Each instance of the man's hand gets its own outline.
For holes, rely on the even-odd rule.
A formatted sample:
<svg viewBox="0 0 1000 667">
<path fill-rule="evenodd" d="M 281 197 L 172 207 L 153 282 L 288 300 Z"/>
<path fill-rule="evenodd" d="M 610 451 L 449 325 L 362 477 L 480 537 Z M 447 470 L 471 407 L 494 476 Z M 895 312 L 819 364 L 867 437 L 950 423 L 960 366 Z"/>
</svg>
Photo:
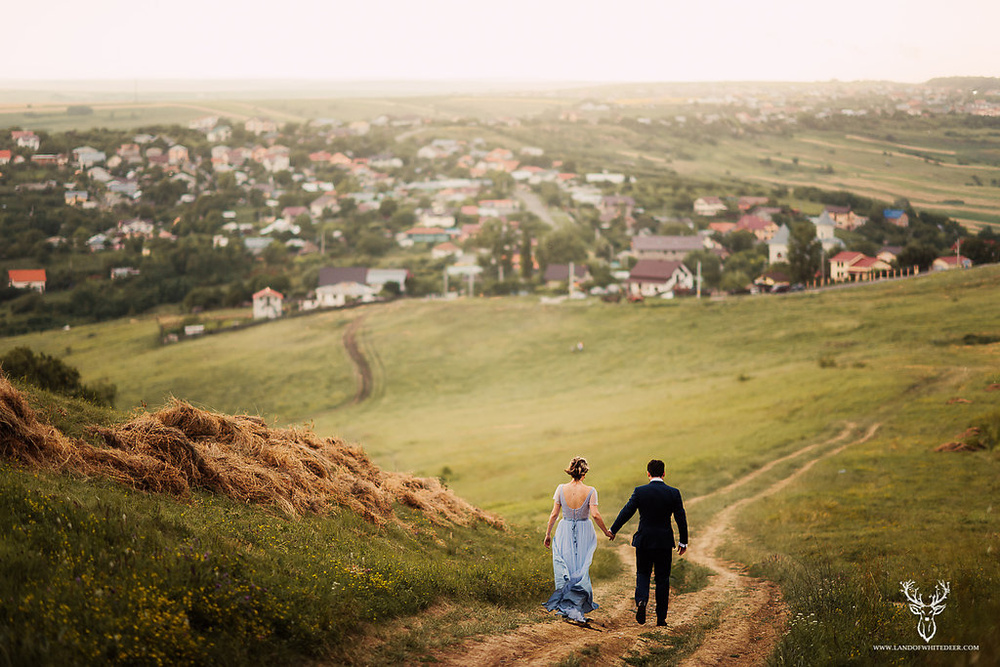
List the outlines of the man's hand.
<svg viewBox="0 0 1000 667">
<path fill-rule="evenodd" d="M 609 532 L 609 539 L 610 541 L 614 541 L 616 537 L 616 533 Z"/>
<path fill-rule="evenodd" d="M 686 546 L 679 546 L 678 549 L 678 555 L 681 556 L 686 552 L 687 548 Z"/>
</svg>

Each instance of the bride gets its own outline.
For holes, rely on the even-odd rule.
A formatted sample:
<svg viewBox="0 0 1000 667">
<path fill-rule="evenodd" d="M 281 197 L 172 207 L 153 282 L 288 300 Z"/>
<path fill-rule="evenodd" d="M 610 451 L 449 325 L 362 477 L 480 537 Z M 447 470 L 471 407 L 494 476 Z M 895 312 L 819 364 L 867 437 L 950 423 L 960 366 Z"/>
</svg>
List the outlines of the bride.
<svg viewBox="0 0 1000 667">
<path fill-rule="evenodd" d="M 597 543 L 596 533 L 590 520 L 591 516 L 607 537 L 611 537 L 598 509 L 597 490 L 582 483 L 590 467 L 584 457 L 574 457 L 565 471 L 572 478 L 571 482 L 559 485 L 554 495 L 554 504 L 548 521 L 544 544 L 552 549 L 554 577 L 556 590 L 545 604 L 546 610 L 557 611 L 566 619 L 582 623 L 588 622 L 587 614 L 598 607 L 593 598 L 589 569 Z M 556 528 L 553 540 L 552 531 L 561 511 L 563 518 Z"/>
</svg>

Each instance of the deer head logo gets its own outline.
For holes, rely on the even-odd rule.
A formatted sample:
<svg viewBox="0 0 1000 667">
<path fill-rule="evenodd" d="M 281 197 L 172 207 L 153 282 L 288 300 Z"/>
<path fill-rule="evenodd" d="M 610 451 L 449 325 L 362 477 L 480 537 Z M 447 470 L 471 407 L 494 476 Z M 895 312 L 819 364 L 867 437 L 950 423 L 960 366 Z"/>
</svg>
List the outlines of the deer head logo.
<svg viewBox="0 0 1000 667">
<path fill-rule="evenodd" d="M 917 627 L 919 635 L 927 644 L 936 632 L 936 624 L 934 618 L 946 608 L 944 602 L 950 592 L 950 582 L 944 582 L 939 580 L 935 588 L 934 595 L 929 602 L 925 603 L 913 581 L 901 582 L 902 591 L 909 602 L 909 608 L 912 613 L 920 618 Z"/>
</svg>

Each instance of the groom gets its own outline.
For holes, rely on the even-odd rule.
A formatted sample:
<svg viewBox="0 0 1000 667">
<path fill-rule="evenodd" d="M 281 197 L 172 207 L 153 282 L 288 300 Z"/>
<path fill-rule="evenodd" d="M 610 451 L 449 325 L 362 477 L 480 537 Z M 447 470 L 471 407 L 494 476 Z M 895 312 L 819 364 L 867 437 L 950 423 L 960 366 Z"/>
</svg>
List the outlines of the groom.
<svg viewBox="0 0 1000 667">
<path fill-rule="evenodd" d="M 670 519 L 672 514 L 679 528 L 678 554 L 683 555 L 687 548 L 688 534 L 686 516 L 679 490 L 664 483 L 665 466 L 662 460 L 650 460 L 646 468 L 650 483 L 635 488 L 629 500 L 620 512 L 610 529 L 612 541 L 622 526 L 630 520 L 638 509 L 640 516 L 638 529 L 633 536 L 632 543 L 636 551 L 636 577 L 635 600 L 637 606 L 636 619 L 639 624 L 645 624 L 651 574 L 655 570 L 657 626 L 664 626 L 668 607 L 669 591 L 669 579 L 673 550 L 675 543 Z"/>
</svg>

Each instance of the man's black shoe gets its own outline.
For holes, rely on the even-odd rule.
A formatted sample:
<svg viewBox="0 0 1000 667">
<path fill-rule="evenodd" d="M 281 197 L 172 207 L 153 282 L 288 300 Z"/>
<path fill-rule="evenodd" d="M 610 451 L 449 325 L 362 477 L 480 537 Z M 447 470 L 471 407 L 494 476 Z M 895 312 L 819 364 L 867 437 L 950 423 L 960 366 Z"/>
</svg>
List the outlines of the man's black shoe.
<svg viewBox="0 0 1000 667">
<path fill-rule="evenodd" d="M 656 626 L 666 626 L 667 624 L 665 620 L 660 619 L 658 620 L 657 621 Z"/>
<path fill-rule="evenodd" d="M 636 618 L 637 623 L 644 624 L 646 619 L 646 601 L 642 601 L 637 603 Z"/>
</svg>

